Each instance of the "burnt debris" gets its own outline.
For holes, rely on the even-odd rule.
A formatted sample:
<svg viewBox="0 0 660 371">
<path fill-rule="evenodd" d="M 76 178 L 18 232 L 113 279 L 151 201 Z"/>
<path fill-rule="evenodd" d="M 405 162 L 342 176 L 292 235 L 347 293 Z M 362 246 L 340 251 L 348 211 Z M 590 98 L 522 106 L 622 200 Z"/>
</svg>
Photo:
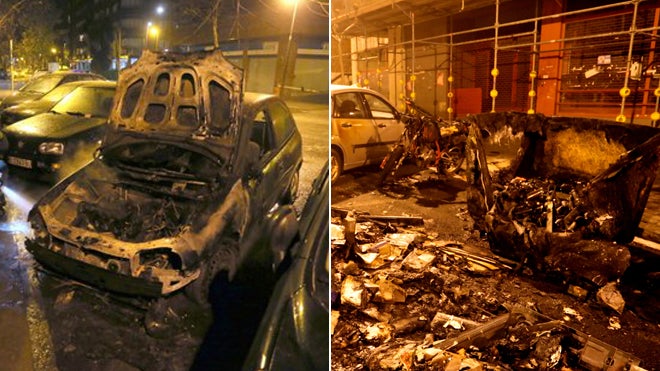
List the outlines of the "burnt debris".
<svg viewBox="0 0 660 371">
<path fill-rule="evenodd" d="M 422 227 L 384 225 L 370 220 L 353 223 L 354 212 L 343 214 L 336 212 L 332 227 L 332 369 L 405 370 L 538 370 L 561 369 L 586 370 L 608 369 L 615 370 L 640 370 L 640 359 L 579 329 L 591 314 L 587 304 L 572 308 L 552 294 L 542 293 L 512 277 L 515 262 L 491 254 L 488 250 L 475 245 L 439 240 L 427 235 Z M 602 303 L 601 311 L 611 308 L 615 314 L 602 319 L 613 332 L 621 329 L 620 295 L 612 282 L 598 294 L 598 301 Z M 354 240 L 345 237 L 352 233 L 356 234 Z"/>
<path fill-rule="evenodd" d="M 468 208 L 477 228 L 487 235 L 492 251 L 543 271 L 553 271 L 569 277 L 584 279 L 601 286 L 620 277 L 629 265 L 630 253 L 624 245 L 633 239 L 642 216 L 660 161 L 660 131 L 654 128 L 581 118 L 547 118 L 542 115 L 530 115 L 518 113 L 491 113 L 468 117 L 471 124 L 468 145 Z M 512 159 L 507 166 L 497 169 L 489 168 L 487 154 L 498 152 L 508 142 Z"/>
<path fill-rule="evenodd" d="M 180 232 L 185 224 L 184 208 L 175 204 L 171 199 L 155 199 L 140 205 L 130 201 L 116 199 L 109 202 L 79 202 L 77 213 L 72 225 L 76 227 L 86 228 L 91 231 L 102 233 L 110 232 L 117 238 L 126 241 L 135 242 L 175 236 Z"/>
</svg>

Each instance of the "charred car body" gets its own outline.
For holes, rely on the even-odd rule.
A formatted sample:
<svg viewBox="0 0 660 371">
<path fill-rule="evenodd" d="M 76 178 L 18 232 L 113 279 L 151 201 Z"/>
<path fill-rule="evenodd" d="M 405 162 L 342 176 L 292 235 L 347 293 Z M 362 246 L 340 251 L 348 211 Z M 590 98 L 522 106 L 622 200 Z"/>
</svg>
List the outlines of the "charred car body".
<svg viewBox="0 0 660 371">
<path fill-rule="evenodd" d="M 634 239 L 660 163 L 660 130 L 648 126 L 626 125 L 602 120 L 564 117 L 546 117 L 542 115 L 510 112 L 483 114 L 467 117 L 471 122 L 468 144 L 468 209 L 478 228 L 487 234 L 491 247 L 496 253 L 548 272 L 554 272 L 572 279 L 602 286 L 621 277 L 630 264 L 630 252 L 625 245 Z M 506 142 L 515 138 L 521 143 L 510 152 L 515 154 L 509 166 L 498 170 L 487 167 L 488 143 L 494 144 L 496 149 L 493 153 L 500 153 Z"/>
<path fill-rule="evenodd" d="M 277 97 L 242 93 L 242 71 L 228 62 L 218 51 L 191 54 L 145 53 L 136 64 L 122 72 L 106 137 L 94 161 L 54 187 L 35 206 L 28 216 L 35 234 L 26 243 L 27 249 L 45 266 L 101 288 L 125 294 L 152 297 L 165 296 L 184 288 L 191 298 L 203 303 L 207 300 L 209 284 L 218 271 L 224 271 L 231 278 L 244 263 L 277 265 L 283 258 L 296 230 L 287 230 L 287 221 L 296 217 L 292 207 L 286 204 L 295 195 L 302 158 L 301 137 L 287 108 Z M 272 233 L 278 234 L 268 246 L 254 242 Z M 250 249 L 263 247 L 256 259 Z"/>
</svg>

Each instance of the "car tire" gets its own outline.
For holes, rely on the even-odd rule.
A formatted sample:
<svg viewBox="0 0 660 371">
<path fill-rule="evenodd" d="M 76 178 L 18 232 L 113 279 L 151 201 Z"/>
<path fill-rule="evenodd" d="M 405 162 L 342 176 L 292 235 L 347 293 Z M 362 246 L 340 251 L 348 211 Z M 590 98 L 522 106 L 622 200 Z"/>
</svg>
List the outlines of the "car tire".
<svg viewBox="0 0 660 371">
<path fill-rule="evenodd" d="M 331 181 L 336 181 L 339 176 L 343 174 L 343 157 L 338 149 L 333 148 L 331 151 Z"/>
<path fill-rule="evenodd" d="M 207 264 L 202 264 L 199 277 L 194 281 L 187 285 L 184 289 L 185 295 L 195 303 L 204 306 L 208 305 L 209 300 L 210 287 L 212 282 L 212 278 L 207 266 Z"/>
<path fill-rule="evenodd" d="M 298 195 L 299 188 L 300 170 L 296 170 L 293 175 L 288 188 L 287 188 L 283 202 L 286 204 L 293 204 L 296 199 Z"/>
<path fill-rule="evenodd" d="M 200 264 L 200 273 L 199 277 L 184 288 L 185 295 L 194 302 L 202 306 L 209 306 L 209 296 L 211 291 L 211 287 L 216 276 L 220 276 L 227 277 L 226 268 L 223 268 L 223 260 L 229 258 L 218 248 L 213 254 Z M 238 244 L 238 240 L 225 236 L 217 242 L 217 246 L 227 246 L 230 244 Z M 238 250 L 238 248 L 234 249 L 230 247 L 223 250 L 227 251 Z"/>
</svg>

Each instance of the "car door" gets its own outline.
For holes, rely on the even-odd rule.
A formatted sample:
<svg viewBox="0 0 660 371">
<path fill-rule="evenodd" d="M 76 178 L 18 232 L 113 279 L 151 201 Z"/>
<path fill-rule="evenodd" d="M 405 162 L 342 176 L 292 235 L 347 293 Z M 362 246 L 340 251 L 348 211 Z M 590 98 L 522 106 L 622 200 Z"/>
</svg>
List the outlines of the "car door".
<svg viewBox="0 0 660 371">
<path fill-rule="evenodd" d="M 268 209 L 283 198 L 293 175 L 297 170 L 300 154 L 296 154 L 295 141 L 301 138 L 296 138 L 294 124 L 288 110 L 279 102 L 271 101 L 258 107 L 253 120 L 253 126 L 251 140 L 260 145 L 260 161 L 262 168 L 262 176 L 260 180 L 260 187 L 264 192 L 264 205 Z"/>
<path fill-rule="evenodd" d="M 377 148 L 380 144 L 380 139 L 378 131 L 366 107 L 360 92 L 340 92 L 333 95 L 333 137 L 336 137 L 343 148 L 344 164 L 345 169 L 363 165 L 373 161 L 378 156 L 378 152 Z"/>
<path fill-rule="evenodd" d="M 382 98 L 366 91 L 363 95 L 371 117 L 373 118 L 374 124 L 377 131 L 381 146 L 378 146 L 379 156 L 384 157 L 389 151 L 392 145 L 396 143 L 404 130 L 404 124 L 398 119 L 399 115 L 395 108 Z"/>
<path fill-rule="evenodd" d="M 295 125 L 294 119 L 285 104 L 277 99 L 271 99 L 267 106 L 267 113 L 272 122 L 276 145 L 278 149 L 274 159 L 278 172 L 276 187 L 281 195 L 286 195 L 289 191 L 289 186 L 294 179 L 296 189 L 298 185 L 297 173 L 302 163 L 302 139 Z"/>
</svg>

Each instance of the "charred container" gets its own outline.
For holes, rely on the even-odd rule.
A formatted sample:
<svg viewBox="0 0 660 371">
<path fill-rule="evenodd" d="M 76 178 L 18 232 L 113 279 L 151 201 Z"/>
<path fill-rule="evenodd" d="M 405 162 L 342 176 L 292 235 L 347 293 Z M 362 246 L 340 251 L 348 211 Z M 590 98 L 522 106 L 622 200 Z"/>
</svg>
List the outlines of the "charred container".
<svg viewBox="0 0 660 371">
<path fill-rule="evenodd" d="M 477 228 L 486 233 L 493 252 L 540 270 L 588 280 L 600 286 L 621 276 L 630 263 L 630 251 L 624 246 L 634 238 L 645 208 L 660 162 L 660 130 L 651 127 L 584 118 L 548 117 L 542 115 L 509 112 L 481 114 L 467 117 L 470 131 L 467 147 L 468 171 L 468 208 Z"/>
</svg>

